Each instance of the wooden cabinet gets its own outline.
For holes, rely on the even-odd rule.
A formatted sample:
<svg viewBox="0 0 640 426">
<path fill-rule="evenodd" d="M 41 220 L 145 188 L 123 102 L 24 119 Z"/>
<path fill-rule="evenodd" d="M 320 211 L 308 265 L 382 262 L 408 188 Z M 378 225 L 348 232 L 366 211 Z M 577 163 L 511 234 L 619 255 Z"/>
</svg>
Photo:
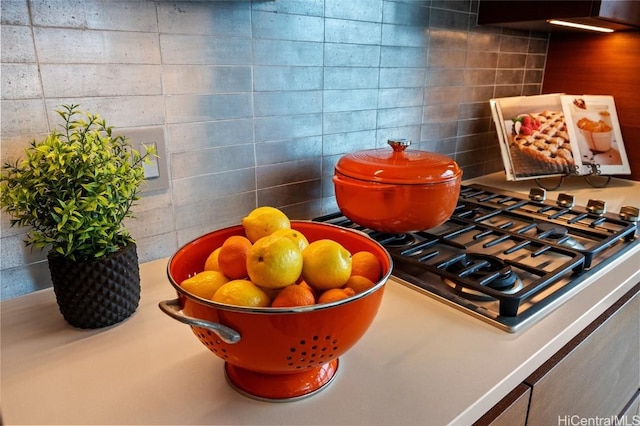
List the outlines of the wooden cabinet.
<svg viewBox="0 0 640 426">
<path fill-rule="evenodd" d="M 640 84 L 640 31 L 616 33 L 603 35 L 595 34 L 552 34 L 548 49 L 542 93 L 595 94 L 612 95 L 615 101 L 623 139 L 632 171 L 631 176 L 622 175 L 618 177 L 640 180 L 640 115 L 638 111 L 638 88 Z"/>
<path fill-rule="evenodd" d="M 528 418 L 528 425 L 540 425 L 557 424 L 559 418 L 575 415 L 584 418 L 610 417 L 620 415 L 636 393 L 640 387 L 640 298 L 637 287 L 634 292 L 621 300 L 584 330 L 525 381 L 532 389 Z"/>
<path fill-rule="evenodd" d="M 531 392 L 531 387 L 523 383 L 518 386 L 476 422 L 474 426 L 526 426 L 528 408 Z"/>
<path fill-rule="evenodd" d="M 638 413 L 640 402 L 640 283 L 580 333 L 530 376 L 523 383 L 478 421 L 478 425 L 524 424 L 529 425 L 571 424 L 572 419 L 591 419 L 627 416 L 627 422 L 631 422 Z M 522 423 L 522 407 L 527 405 L 526 423 Z M 506 418 L 510 423 L 503 423 Z"/>
</svg>

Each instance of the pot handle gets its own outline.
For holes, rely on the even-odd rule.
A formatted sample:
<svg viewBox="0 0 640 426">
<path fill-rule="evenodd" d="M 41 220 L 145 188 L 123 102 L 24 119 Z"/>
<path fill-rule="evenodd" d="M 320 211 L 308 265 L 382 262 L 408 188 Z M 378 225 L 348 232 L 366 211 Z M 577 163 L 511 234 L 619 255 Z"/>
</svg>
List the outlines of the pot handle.
<svg viewBox="0 0 640 426">
<path fill-rule="evenodd" d="M 396 188 L 399 185 L 372 182 L 360 181 L 353 181 L 348 178 L 343 177 L 338 175 L 334 175 L 333 178 L 334 183 L 358 189 L 379 190 L 384 190 Z"/>
<path fill-rule="evenodd" d="M 187 325 L 206 328 L 212 331 L 225 342 L 230 344 L 234 344 L 240 341 L 241 337 L 240 333 L 233 329 L 218 323 L 211 322 L 206 320 L 199 319 L 188 316 L 182 313 L 179 299 L 160 301 L 159 304 L 159 308 L 166 314 L 174 319 Z"/>
</svg>

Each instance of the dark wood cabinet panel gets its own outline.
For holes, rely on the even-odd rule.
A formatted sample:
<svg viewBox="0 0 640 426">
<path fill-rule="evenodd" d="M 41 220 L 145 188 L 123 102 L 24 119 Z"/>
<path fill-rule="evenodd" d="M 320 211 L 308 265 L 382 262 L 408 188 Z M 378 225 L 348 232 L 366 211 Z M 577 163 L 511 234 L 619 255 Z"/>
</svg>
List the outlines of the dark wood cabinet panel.
<svg viewBox="0 0 640 426">
<path fill-rule="evenodd" d="M 473 425 L 475 426 L 526 426 L 527 413 L 531 391 L 530 387 L 524 384 L 520 384 Z"/>
<path fill-rule="evenodd" d="M 624 411 L 640 387 L 640 296 L 638 292 L 640 286 L 636 286 L 633 291 L 629 293 L 598 319 L 577 336 L 525 381 L 532 389 L 527 425 L 538 425 L 556 424 L 561 417 L 574 415 L 583 418 L 600 418 L 618 416 Z"/>
<path fill-rule="evenodd" d="M 543 84 L 543 93 L 558 93 L 607 95 L 614 96 L 624 142 L 632 173 L 630 176 L 624 175 L 618 177 L 640 180 L 640 32 L 623 32 L 603 35 L 558 33 L 551 34 Z"/>
<path fill-rule="evenodd" d="M 561 421 L 567 424 L 571 423 L 569 417 L 574 416 L 583 419 L 625 417 L 625 422 L 635 419 L 640 409 L 640 282 L 588 326 L 476 422 L 474 426 L 528 425 L 532 426 L 557 424 Z"/>
</svg>

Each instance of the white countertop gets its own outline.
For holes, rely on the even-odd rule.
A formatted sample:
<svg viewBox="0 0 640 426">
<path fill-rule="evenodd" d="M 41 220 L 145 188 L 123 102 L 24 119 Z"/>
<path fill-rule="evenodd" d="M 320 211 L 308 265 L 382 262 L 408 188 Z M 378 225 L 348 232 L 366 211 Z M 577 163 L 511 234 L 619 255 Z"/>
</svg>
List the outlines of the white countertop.
<svg viewBox="0 0 640 426">
<path fill-rule="evenodd" d="M 52 290 L 45 290 L 1 303 L 1 407 L 4 424 L 315 424 L 330 425 L 471 424 L 640 280 L 640 244 L 634 250 L 615 260 L 614 264 L 587 279 L 588 283 L 576 296 L 533 326 L 515 334 L 507 333 L 393 281 L 388 282 L 379 313 L 364 337 L 342 357 L 336 378 L 326 389 L 311 397 L 296 402 L 272 403 L 253 400 L 237 393 L 224 381 L 223 362 L 198 341 L 188 327 L 166 316 L 156 307 L 159 301 L 176 297 L 165 275 L 167 258 L 141 265 L 142 300 L 134 316 L 114 327 L 90 331 L 74 329 L 66 324 L 59 313 Z M 582 182 L 570 182 L 560 190 L 575 192 L 580 202 L 583 196 L 630 204 L 640 205 L 640 183 L 616 180 L 607 189 L 595 190 Z M 481 179 L 486 184 L 527 192 L 532 183 L 505 183 L 500 173 Z"/>
</svg>

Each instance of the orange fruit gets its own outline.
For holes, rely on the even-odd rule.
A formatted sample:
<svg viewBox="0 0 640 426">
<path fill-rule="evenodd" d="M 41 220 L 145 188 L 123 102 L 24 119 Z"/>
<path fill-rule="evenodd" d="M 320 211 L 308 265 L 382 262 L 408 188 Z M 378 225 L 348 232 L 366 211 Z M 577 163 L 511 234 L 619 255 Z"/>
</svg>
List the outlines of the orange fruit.
<svg viewBox="0 0 640 426">
<path fill-rule="evenodd" d="M 315 298 L 313 292 L 307 287 L 296 284 L 292 284 L 282 289 L 278 295 L 276 296 L 271 305 L 273 307 L 283 307 L 306 306 L 315 304 Z"/>
<path fill-rule="evenodd" d="M 317 295 L 316 290 L 314 289 L 305 282 L 307 281 L 301 280 L 300 280 L 298 284 L 300 286 L 306 288 L 310 291 L 311 291 L 315 298 Z"/>
<path fill-rule="evenodd" d="M 268 296 L 264 291 L 249 280 L 240 279 L 230 281 L 223 285 L 216 291 L 211 300 L 218 303 L 237 306 L 260 307 L 269 307 L 271 302 Z"/>
<path fill-rule="evenodd" d="M 220 251 L 221 247 L 219 247 L 213 251 L 208 257 L 205 262 L 204 269 L 205 270 L 220 271 L 218 260 L 218 258 Z"/>
<path fill-rule="evenodd" d="M 210 299 L 220 287 L 230 280 L 220 271 L 214 271 L 206 270 L 182 281 L 181 286 L 184 289 L 188 292 L 196 296 L 206 299 Z"/>
<path fill-rule="evenodd" d="M 356 275 L 365 277 L 375 283 L 381 278 L 382 272 L 382 266 L 378 258 L 373 253 L 366 251 L 361 251 L 353 254 L 352 257 L 352 268 L 351 275 Z"/>
<path fill-rule="evenodd" d="M 335 241 L 327 239 L 312 241 L 302 253 L 303 257 L 302 277 L 313 288 L 320 291 L 341 287 L 345 284 L 351 274 L 351 254 L 339 243 Z"/>
<path fill-rule="evenodd" d="M 307 247 L 309 243 L 307 239 L 300 231 L 294 229 L 288 228 L 290 229 L 279 229 L 273 232 L 271 235 L 275 235 L 284 236 L 292 240 L 299 248 L 302 251 Z"/>
<path fill-rule="evenodd" d="M 375 286 L 375 283 L 368 278 L 363 276 L 357 275 L 352 275 L 347 281 L 344 287 L 353 289 L 356 293 L 360 293 L 365 291 Z"/>
<path fill-rule="evenodd" d="M 279 229 L 290 229 L 290 220 L 283 212 L 276 208 L 267 206 L 263 206 L 252 210 L 247 216 L 242 219 L 242 225 L 248 239 L 253 243 L 261 238 L 269 235 Z"/>
<path fill-rule="evenodd" d="M 327 290 L 320 295 L 318 299 L 318 303 L 328 303 L 333 302 L 347 298 L 355 295 L 356 293 L 354 289 L 348 288 L 334 288 Z"/>
<path fill-rule="evenodd" d="M 252 245 L 252 243 L 244 236 L 235 235 L 227 238 L 221 247 L 218 256 L 218 264 L 221 272 L 229 278 L 232 279 L 239 279 L 247 277 L 247 258 L 248 252 Z"/>
<path fill-rule="evenodd" d="M 246 266 L 249 277 L 256 285 L 267 288 L 281 288 L 292 284 L 296 282 L 300 276 L 303 265 L 303 259 L 302 254 L 297 245 L 292 240 L 285 236 L 269 235 L 256 241 L 249 250 L 247 254 Z"/>
</svg>

